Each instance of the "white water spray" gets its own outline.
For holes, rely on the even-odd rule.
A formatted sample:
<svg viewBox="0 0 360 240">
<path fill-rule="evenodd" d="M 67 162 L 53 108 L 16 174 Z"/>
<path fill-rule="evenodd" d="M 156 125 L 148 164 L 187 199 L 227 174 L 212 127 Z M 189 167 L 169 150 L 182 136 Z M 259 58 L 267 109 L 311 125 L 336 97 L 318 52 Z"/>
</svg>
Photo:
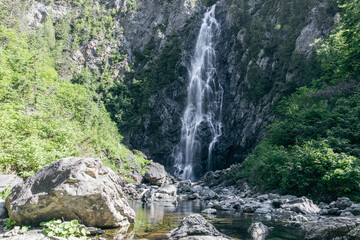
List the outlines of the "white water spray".
<svg viewBox="0 0 360 240">
<path fill-rule="evenodd" d="M 182 119 L 181 140 L 175 151 L 175 174 L 183 179 L 188 179 L 195 180 L 195 168 L 203 169 L 206 164 L 206 170 L 212 169 L 212 154 L 215 144 L 222 133 L 222 126 L 221 119 L 223 95 L 223 90 L 218 81 L 215 65 L 216 61 L 216 57 L 214 47 L 214 42 L 220 31 L 220 26 L 215 17 L 215 11 L 216 5 L 208 9 L 203 18 L 202 23 L 197 40 L 194 53 L 189 71 L 189 84 L 187 92 L 187 104 Z M 207 163 L 201 162 L 204 147 L 207 148 Z M 200 132 L 206 132 L 207 136 L 199 136 Z"/>
</svg>

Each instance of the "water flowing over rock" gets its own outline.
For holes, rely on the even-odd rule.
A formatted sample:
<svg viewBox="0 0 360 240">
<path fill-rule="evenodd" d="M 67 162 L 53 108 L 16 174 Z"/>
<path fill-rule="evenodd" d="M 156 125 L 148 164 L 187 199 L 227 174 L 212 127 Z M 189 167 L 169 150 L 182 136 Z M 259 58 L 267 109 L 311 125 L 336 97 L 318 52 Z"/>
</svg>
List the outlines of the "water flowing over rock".
<svg viewBox="0 0 360 240">
<path fill-rule="evenodd" d="M 216 5 L 208 9 L 203 18 L 202 23 L 197 40 L 193 57 L 189 71 L 189 83 L 187 91 L 187 104 L 182 119 L 181 140 L 175 151 L 175 162 L 176 174 L 184 179 L 197 179 L 207 170 L 212 169 L 211 155 L 218 138 L 222 135 L 222 127 L 221 118 L 223 95 L 223 90 L 217 79 L 216 66 L 216 56 L 214 47 L 216 38 L 220 30 L 220 26 L 215 17 L 215 11 Z M 201 162 L 202 154 L 207 154 L 207 162 Z"/>
<path fill-rule="evenodd" d="M 21 225 L 37 225 L 41 222 L 48 221 L 54 219 L 62 219 L 69 220 L 76 219 L 87 226 L 106 227 L 127 227 L 135 220 L 135 212 L 129 205 L 118 182 L 119 178 L 111 169 L 104 167 L 99 159 L 87 158 L 71 158 L 61 159 L 50 165 L 43 168 L 23 183 L 14 187 L 6 201 L 6 205 L 10 218 L 14 220 Z"/>
</svg>

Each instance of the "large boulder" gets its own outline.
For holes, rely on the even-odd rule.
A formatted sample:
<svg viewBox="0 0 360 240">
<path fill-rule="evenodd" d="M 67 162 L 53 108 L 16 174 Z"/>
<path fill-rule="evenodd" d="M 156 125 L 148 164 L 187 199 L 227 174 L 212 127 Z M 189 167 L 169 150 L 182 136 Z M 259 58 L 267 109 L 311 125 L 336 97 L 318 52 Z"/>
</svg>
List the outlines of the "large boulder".
<svg viewBox="0 0 360 240">
<path fill-rule="evenodd" d="M 23 183 L 14 187 L 6 201 L 6 205 L 10 218 L 14 220 L 21 225 L 37 225 L 42 222 L 54 219 L 62 219 L 69 220 L 76 219 L 87 226 L 104 227 L 127 227 L 135 220 L 135 213 L 126 200 L 121 187 L 118 183 L 119 178 L 111 169 L 104 167 L 102 163 L 99 159 L 87 158 L 86 159 L 69 157 L 71 158 L 61 159 L 50 165 L 43 168 Z"/>
<path fill-rule="evenodd" d="M 195 240 L 206 239 L 232 239 L 219 232 L 213 225 L 208 222 L 205 218 L 198 214 L 191 214 L 183 219 L 180 225 L 176 228 L 171 231 L 167 236 L 170 240 L 197 239 Z"/>
<path fill-rule="evenodd" d="M 157 185 L 160 186 L 167 181 L 167 173 L 165 170 L 164 166 L 158 163 L 154 162 L 153 162 L 146 168 L 148 168 L 147 172 L 145 174 L 143 179 L 144 183 L 149 183 L 153 185 Z"/>
</svg>

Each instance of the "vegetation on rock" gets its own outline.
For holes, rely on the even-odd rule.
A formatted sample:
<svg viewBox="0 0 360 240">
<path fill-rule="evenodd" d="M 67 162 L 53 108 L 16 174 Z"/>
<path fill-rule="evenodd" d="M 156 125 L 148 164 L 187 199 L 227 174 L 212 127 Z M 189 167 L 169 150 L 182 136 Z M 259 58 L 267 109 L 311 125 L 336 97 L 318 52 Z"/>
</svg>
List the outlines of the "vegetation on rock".
<svg viewBox="0 0 360 240">
<path fill-rule="evenodd" d="M 77 220 L 73 220 L 69 222 L 64 222 L 60 220 L 53 220 L 39 224 L 43 227 L 43 231 L 46 236 L 50 238 L 55 237 L 62 237 L 68 239 L 66 238 L 73 237 L 78 237 L 81 239 L 87 239 L 87 234 L 89 234 L 90 233 L 86 231 L 86 227 L 82 226 L 79 226 L 79 224 Z"/>
<path fill-rule="evenodd" d="M 23 25 L 20 12 L 25 5 L 18 2 L 5 1 L 1 3 L 0 20 L 0 92 L 0 171 L 5 173 L 14 172 L 23 177 L 28 177 L 42 167 L 60 158 L 71 156 L 95 156 L 100 158 L 109 166 L 116 170 L 122 167 L 124 176 L 127 172 L 126 165 L 131 162 L 124 156 L 129 154 L 138 160 L 138 166 L 141 170 L 148 162 L 142 157 L 136 157 L 124 146 L 119 144 L 122 138 L 99 97 L 98 86 L 95 86 L 91 74 L 82 74 L 81 79 L 77 74 L 71 82 L 60 74 L 64 67 L 59 68 L 60 61 L 67 62 L 62 54 L 66 49 L 66 31 L 61 27 L 67 25 L 55 25 L 48 17 L 42 26 L 33 29 Z M 90 37 L 101 35 L 104 25 L 97 26 L 88 37 L 83 31 L 76 32 L 77 26 L 75 20 L 72 35 L 82 37 L 78 42 L 87 41 Z M 14 13 L 12 18 L 5 18 L 9 11 L 19 11 Z M 20 9 L 10 10 L 10 6 L 16 6 Z M 87 17 L 93 16 L 88 21 L 97 17 L 89 13 Z M 123 165 L 116 164 L 119 160 Z"/>
<path fill-rule="evenodd" d="M 269 128 L 267 139 L 262 141 L 247 158 L 244 164 L 245 168 L 243 175 L 248 176 L 251 184 L 256 185 L 263 189 L 278 189 L 284 192 L 300 195 L 307 195 L 315 199 L 324 200 L 330 200 L 340 196 L 347 196 L 357 199 L 360 192 L 360 126 L 359 57 L 360 47 L 359 42 L 360 2 L 349 0 L 339 1 L 341 11 L 341 17 L 335 30 L 326 41 L 322 42 L 318 52 L 318 59 L 323 69 L 321 77 L 313 80 L 310 86 L 301 88 L 295 93 L 281 102 L 278 107 L 279 118 Z"/>
</svg>

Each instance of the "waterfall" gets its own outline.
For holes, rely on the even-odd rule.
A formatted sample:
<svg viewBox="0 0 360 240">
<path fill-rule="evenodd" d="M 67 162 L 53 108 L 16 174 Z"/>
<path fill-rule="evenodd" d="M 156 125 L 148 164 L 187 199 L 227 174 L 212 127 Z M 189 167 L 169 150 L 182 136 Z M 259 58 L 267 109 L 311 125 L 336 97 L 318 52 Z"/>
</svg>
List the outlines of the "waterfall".
<svg viewBox="0 0 360 240">
<path fill-rule="evenodd" d="M 199 171 L 203 173 L 206 170 L 212 170 L 212 154 L 215 144 L 222 133 L 222 126 L 221 119 L 223 95 L 223 90 L 217 79 L 217 74 L 215 65 L 216 61 L 216 56 L 214 48 L 215 41 L 220 31 L 220 26 L 215 17 L 215 11 L 216 5 L 212 5 L 204 15 L 194 51 L 189 69 L 189 83 L 187 91 L 187 103 L 182 119 L 181 140 L 174 152 L 175 166 L 175 174 L 183 179 L 188 179 L 195 180 L 199 175 Z M 207 158 L 206 162 L 202 159 L 206 158 L 205 154 L 207 154 Z"/>
</svg>

